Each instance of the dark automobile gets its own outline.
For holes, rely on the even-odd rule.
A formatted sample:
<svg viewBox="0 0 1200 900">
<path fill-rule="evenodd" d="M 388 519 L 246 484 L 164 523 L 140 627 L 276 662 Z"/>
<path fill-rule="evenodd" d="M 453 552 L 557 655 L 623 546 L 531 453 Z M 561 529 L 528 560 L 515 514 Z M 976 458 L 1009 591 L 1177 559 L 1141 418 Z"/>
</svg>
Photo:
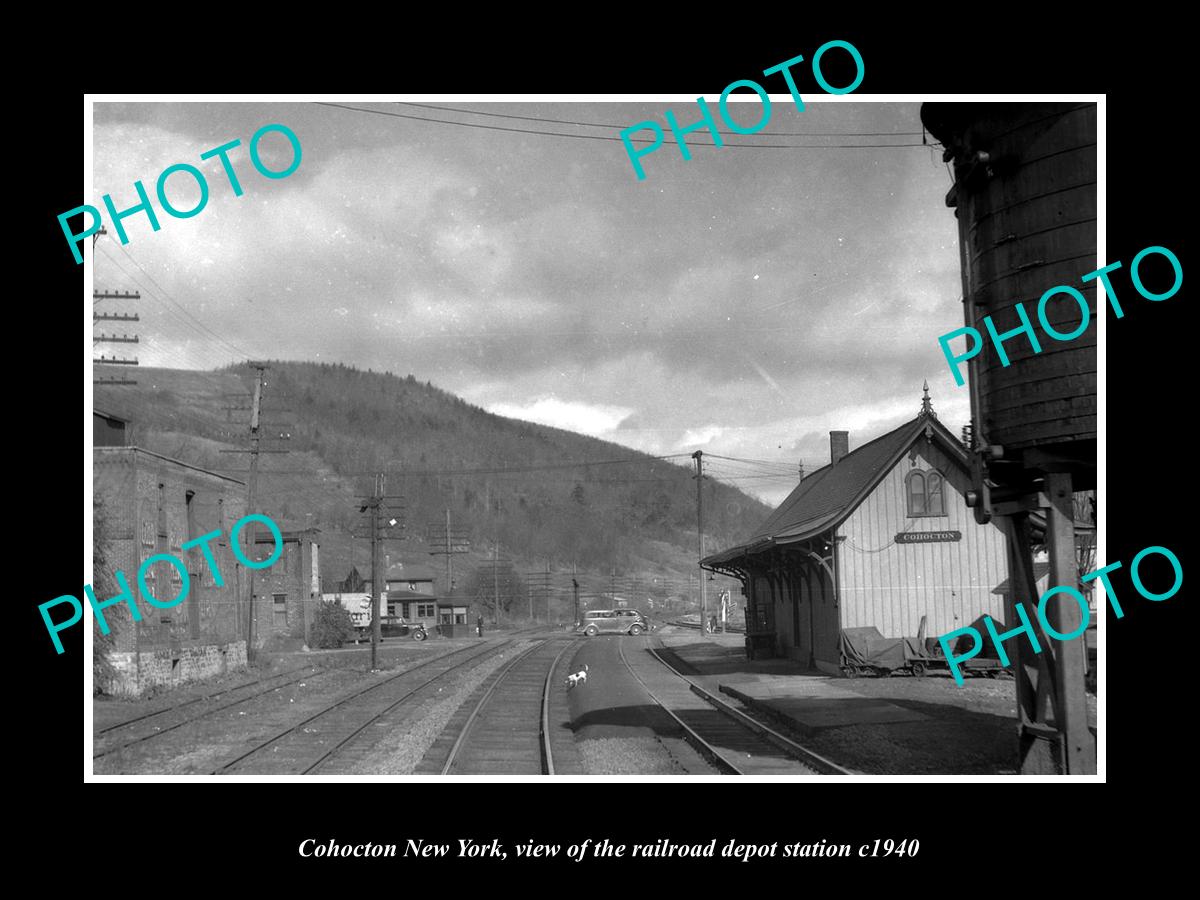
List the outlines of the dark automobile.
<svg viewBox="0 0 1200 900">
<path fill-rule="evenodd" d="M 587 612 L 576 630 L 590 636 L 606 633 L 630 634 L 636 636 L 651 629 L 641 611 L 631 609 L 618 609 L 616 610 L 592 610 Z"/>
</svg>

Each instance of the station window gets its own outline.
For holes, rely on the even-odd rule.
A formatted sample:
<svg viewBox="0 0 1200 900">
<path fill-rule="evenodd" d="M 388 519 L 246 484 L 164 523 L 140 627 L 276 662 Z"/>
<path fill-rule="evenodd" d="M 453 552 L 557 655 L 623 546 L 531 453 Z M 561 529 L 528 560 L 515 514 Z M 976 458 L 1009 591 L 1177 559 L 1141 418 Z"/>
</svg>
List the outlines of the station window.
<svg viewBox="0 0 1200 900">
<path fill-rule="evenodd" d="M 930 470 L 911 470 L 906 477 L 906 492 L 909 517 L 946 516 L 944 495 L 944 479 L 940 473 Z"/>
<path fill-rule="evenodd" d="M 420 603 L 416 605 L 416 618 L 433 618 L 436 614 L 435 604 L 431 603 Z"/>
<path fill-rule="evenodd" d="M 288 622 L 287 615 L 287 595 L 284 593 L 277 593 L 273 595 L 273 622 L 275 626 L 286 626 Z"/>
</svg>

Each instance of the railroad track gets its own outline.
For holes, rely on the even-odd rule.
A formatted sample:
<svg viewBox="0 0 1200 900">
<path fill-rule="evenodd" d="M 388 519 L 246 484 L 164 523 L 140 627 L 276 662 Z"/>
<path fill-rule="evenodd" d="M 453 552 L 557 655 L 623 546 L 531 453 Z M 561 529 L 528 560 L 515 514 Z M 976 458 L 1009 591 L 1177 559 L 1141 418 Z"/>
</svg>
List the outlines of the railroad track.
<svg viewBox="0 0 1200 900">
<path fill-rule="evenodd" d="M 178 704 L 119 722 L 96 731 L 93 747 L 93 760 L 99 759 L 134 745 L 166 734 L 205 717 L 299 682 L 329 675 L 329 670 L 320 671 L 310 667 L 301 667 L 215 692 L 196 697 Z M 223 696 L 228 701 L 216 706 L 195 706 L 205 701 L 213 701 Z M 240 696 L 233 698 L 233 694 L 253 688 Z"/>
<path fill-rule="evenodd" d="M 558 733 L 551 723 L 551 696 L 560 662 L 568 651 L 580 644 L 578 637 L 567 640 L 546 638 L 520 653 L 492 673 L 453 717 L 417 768 L 417 773 L 452 775 L 481 774 L 556 774 L 554 748 L 557 741 L 571 739 Z"/>
<path fill-rule="evenodd" d="M 516 641 L 514 637 L 497 644 L 491 644 L 481 650 L 474 645 L 425 661 L 387 678 L 361 688 L 248 748 L 210 773 L 215 775 L 239 773 L 270 774 L 310 774 L 352 746 L 360 734 L 446 675 L 476 663 L 482 658 L 501 652 Z"/>
<path fill-rule="evenodd" d="M 686 739 L 722 773 L 738 775 L 785 775 L 794 776 L 847 775 L 851 773 L 755 720 L 684 676 L 662 658 L 653 647 L 646 647 L 648 652 L 626 657 L 623 640 L 617 649 L 621 660 L 654 701 L 668 713 L 682 729 Z"/>
</svg>

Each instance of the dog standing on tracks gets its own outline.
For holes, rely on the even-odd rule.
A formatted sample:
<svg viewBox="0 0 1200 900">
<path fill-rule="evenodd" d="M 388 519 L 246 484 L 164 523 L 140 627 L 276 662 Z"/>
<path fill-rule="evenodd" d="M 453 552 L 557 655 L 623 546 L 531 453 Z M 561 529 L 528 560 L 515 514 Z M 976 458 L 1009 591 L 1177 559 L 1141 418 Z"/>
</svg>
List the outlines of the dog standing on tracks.
<svg viewBox="0 0 1200 900">
<path fill-rule="evenodd" d="M 581 670 L 575 673 L 568 675 L 564 682 L 567 690 L 570 690 L 578 685 L 587 681 L 589 665 L 584 664 Z"/>
</svg>

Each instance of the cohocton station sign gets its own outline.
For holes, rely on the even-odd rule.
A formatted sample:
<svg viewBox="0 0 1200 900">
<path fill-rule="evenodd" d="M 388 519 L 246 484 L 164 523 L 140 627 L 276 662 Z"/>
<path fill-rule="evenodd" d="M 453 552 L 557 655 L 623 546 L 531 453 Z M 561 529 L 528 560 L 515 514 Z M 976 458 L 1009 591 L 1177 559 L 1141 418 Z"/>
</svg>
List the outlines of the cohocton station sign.
<svg viewBox="0 0 1200 900">
<path fill-rule="evenodd" d="M 900 533 L 895 536 L 895 543 L 960 542 L 963 535 L 958 531 L 930 531 L 928 532 L 912 532 Z"/>
</svg>

